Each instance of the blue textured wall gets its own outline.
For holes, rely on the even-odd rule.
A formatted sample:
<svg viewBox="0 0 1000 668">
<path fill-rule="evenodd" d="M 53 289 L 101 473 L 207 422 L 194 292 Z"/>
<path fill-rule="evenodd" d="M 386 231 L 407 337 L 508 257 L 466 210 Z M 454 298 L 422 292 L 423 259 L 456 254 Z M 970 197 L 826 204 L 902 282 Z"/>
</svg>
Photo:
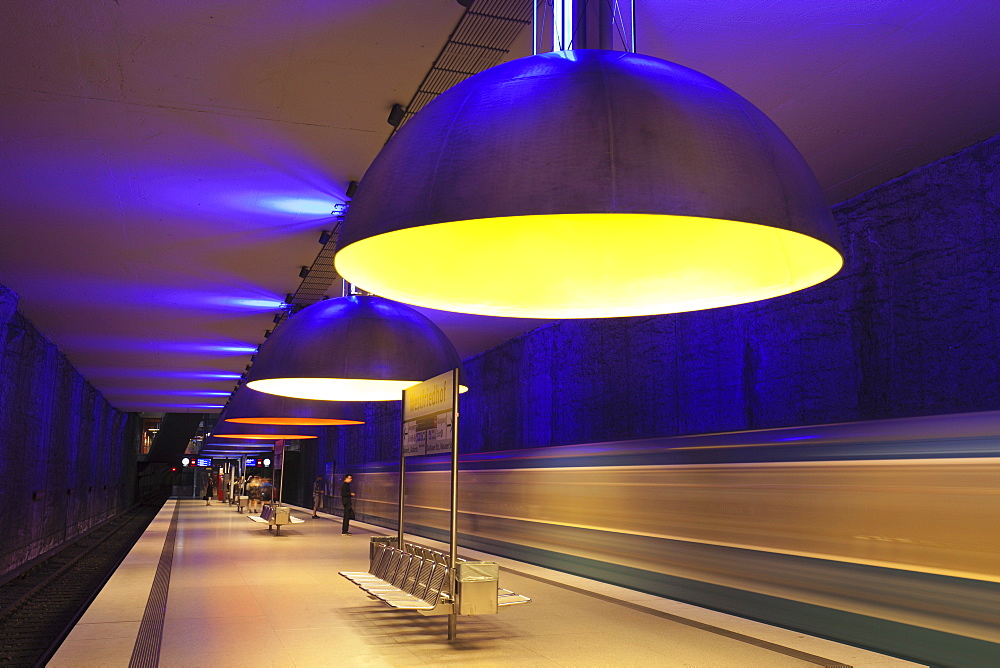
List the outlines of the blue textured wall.
<svg viewBox="0 0 1000 668">
<path fill-rule="evenodd" d="M 461 448 L 471 452 L 671 435 L 998 409 L 1000 405 L 1000 143 L 1000 136 L 915 170 L 833 208 L 845 246 L 846 266 L 834 279 L 798 293 L 754 304 L 673 315 L 603 320 L 566 321 L 530 332 L 466 362 L 471 391 L 462 398 Z M 391 460 L 398 456 L 398 404 L 369 407 L 367 426 L 341 429 L 318 445 L 316 462 L 338 460 L 340 472 L 360 462 Z"/>
<path fill-rule="evenodd" d="M 471 390 L 462 413 L 462 448 L 469 452 L 609 440 L 996 409 L 1000 406 L 1000 138 L 994 138 L 907 174 L 834 208 L 845 246 L 846 266 L 836 278 L 803 292 L 748 305 L 665 316 L 563 322 L 529 333 L 467 362 Z"/>
<path fill-rule="evenodd" d="M 131 505 L 135 476 L 136 418 L 113 408 L 71 365 L 65 356 L 17 310 L 17 297 L 9 290 L 0 285 L 0 528 L 0 576 L 56 547 Z"/>
</svg>

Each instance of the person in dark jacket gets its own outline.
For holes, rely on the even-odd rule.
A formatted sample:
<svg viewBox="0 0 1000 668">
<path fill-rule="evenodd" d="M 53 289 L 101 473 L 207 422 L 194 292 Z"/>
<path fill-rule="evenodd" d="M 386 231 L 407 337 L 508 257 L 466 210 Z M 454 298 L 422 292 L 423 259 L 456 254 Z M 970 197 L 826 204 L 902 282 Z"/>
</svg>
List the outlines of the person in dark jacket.
<svg viewBox="0 0 1000 668">
<path fill-rule="evenodd" d="M 341 487 L 341 497 L 343 508 L 343 516 L 342 535 L 349 535 L 350 522 L 355 516 L 353 508 L 353 499 L 355 495 L 351 490 L 351 483 L 353 479 L 352 475 L 348 474 L 344 477 Z"/>
</svg>

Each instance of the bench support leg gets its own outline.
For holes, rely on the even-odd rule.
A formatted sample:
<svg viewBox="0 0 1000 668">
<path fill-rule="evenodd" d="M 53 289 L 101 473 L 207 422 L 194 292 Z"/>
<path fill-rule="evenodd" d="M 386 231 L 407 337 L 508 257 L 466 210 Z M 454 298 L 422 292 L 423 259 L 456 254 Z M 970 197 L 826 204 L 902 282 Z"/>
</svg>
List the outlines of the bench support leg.
<svg viewBox="0 0 1000 668">
<path fill-rule="evenodd" d="M 455 640 L 457 635 L 457 616 L 454 612 L 448 615 L 448 640 Z"/>
</svg>

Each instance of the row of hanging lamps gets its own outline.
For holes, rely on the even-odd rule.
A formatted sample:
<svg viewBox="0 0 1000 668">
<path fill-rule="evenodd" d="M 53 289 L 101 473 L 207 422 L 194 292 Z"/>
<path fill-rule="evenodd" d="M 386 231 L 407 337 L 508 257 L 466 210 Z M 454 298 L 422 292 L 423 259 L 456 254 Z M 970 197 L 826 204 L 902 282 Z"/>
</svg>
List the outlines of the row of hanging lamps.
<svg viewBox="0 0 1000 668">
<path fill-rule="evenodd" d="M 246 386 L 241 386 L 233 395 L 226 408 L 225 422 L 244 424 L 298 426 L 334 426 L 357 425 L 364 423 L 362 406 L 356 402 L 319 401 L 292 398 L 258 391 Z"/>
<path fill-rule="evenodd" d="M 434 323 L 410 307 L 373 295 L 349 295 L 315 303 L 292 316 L 262 344 L 246 379 L 246 387 L 260 392 L 304 399 L 331 401 L 376 401 L 401 399 L 402 390 L 451 369 L 461 368 L 461 360 L 453 345 Z"/>
<path fill-rule="evenodd" d="M 434 99 L 400 129 L 369 168 L 345 218 L 335 259 L 337 272 L 364 289 L 405 303 L 472 314 L 545 318 L 581 318 L 644 315 L 704 309 L 761 300 L 806 288 L 832 276 L 843 266 L 839 238 L 823 193 L 804 159 L 777 126 L 750 102 L 710 77 L 677 64 L 635 53 L 584 48 L 577 38 L 564 49 L 501 64 L 461 82 Z M 569 31 L 583 14 L 582 1 L 554 0 L 570 20 L 562 21 Z"/>
</svg>

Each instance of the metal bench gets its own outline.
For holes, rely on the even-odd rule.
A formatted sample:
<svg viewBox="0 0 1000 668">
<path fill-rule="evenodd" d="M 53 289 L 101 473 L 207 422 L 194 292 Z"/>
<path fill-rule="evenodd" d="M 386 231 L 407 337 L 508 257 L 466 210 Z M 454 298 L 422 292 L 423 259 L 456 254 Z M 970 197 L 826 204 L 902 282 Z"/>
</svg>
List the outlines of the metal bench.
<svg viewBox="0 0 1000 668">
<path fill-rule="evenodd" d="M 264 523 L 268 525 L 269 532 L 272 527 L 276 527 L 276 535 L 280 535 L 281 526 L 288 524 L 300 523 L 304 523 L 305 520 L 292 516 L 288 506 L 280 506 L 276 507 L 269 504 L 263 506 L 260 516 L 251 515 L 247 515 L 247 518 L 257 523 Z"/>
<path fill-rule="evenodd" d="M 372 597 L 394 608 L 417 611 L 424 615 L 457 614 L 472 615 L 497 613 L 498 607 L 530 602 L 529 598 L 498 587 L 499 567 L 493 562 L 478 562 L 460 559 L 454 578 L 446 554 L 410 543 L 404 543 L 402 550 L 384 539 L 373 539 L 368 572 L 339 572 L 342 576 L 353 582 Z M 453 595 L 450 589 L 452 581 L 457 585 L 458 595 Z"/>
<path fill-rule="evenodd" d="M 447 614 L 451 612 L 450 597 L 446 589 L 449 580 L 447 567 L 381 542 L 375 547 L 370 568 L 368 572 L 340 572 L 342 576 L 352 581 L 368 594 L 394 608 L 419 611 L 423 614 Z"/>
</svg>

